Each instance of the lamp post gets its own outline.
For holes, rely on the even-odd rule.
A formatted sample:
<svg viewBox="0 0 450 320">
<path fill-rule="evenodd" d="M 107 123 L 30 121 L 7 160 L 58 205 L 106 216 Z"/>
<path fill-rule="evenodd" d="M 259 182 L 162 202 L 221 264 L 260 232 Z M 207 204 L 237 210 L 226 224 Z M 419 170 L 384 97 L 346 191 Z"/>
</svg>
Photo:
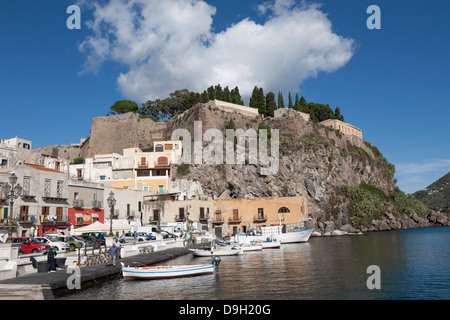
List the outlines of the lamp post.
<svg viewBox="0 0 450 320">
<path fill-rule="evenodd" d="M 108 198 L 107 199 L 108 206 L 110 207 L 110 233 L 111 237 L 113 235 L 112 228 L 112 224 L 113 210 L 114 206 L 116 203 L 116 198 L 115 200 L 113 191 L 111 191 Z"/>
<path fill-rule="evenodd" d="M 13 211 L 14 199 L 16 199 L 21 195 L 22 191 L 22 187 L 18 184 L 17 183 L 18 177 L 14 174 L 16 173 L 12 173 L 9 178 L 9 180 L 10 184 L 6 183 L 3 187 L 3 192 L 7 198 L 8 199 L 10 199 L 10 203 L 9 224 L 8 241 L 12 241 L 12 237 L 13 215 Z"/>
</svg>

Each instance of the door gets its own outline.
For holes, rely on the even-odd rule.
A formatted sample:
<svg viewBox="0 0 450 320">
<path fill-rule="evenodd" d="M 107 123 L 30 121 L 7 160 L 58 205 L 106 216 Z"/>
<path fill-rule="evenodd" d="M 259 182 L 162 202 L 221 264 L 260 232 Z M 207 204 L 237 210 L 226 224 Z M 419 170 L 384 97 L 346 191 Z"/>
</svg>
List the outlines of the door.
<svg viewBox="0 0 450 320">
<path fill-rule="evenodd" d="M 164 194 L 164 186 L 160 185 L 158 191 L 159 194 Z"/>
</svg>

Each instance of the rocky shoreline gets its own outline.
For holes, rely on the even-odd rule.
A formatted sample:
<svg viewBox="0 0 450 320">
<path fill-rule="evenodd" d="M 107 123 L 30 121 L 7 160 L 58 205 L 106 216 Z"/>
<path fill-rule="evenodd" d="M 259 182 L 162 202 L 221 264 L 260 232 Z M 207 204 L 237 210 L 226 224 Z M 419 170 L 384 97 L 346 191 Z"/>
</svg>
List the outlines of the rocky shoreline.
<svg viewBox="0 0 450 320">
<path fill-rule="evenodd" d="M 361 226 L 357 228 L 348 223 L 340 224 L 332 220 L 326 221 L 321 220 L 317 221 L 313 224 L 316 231 L 310 237 L 327 236 L 358 235 L 361 235 L 365 232 L 387 231 L 417 228 L 432 227 L 441 227 L 450 226 L 450 218 L 445 214 L 433 211 L 425 217 L 420 217 L 416 214 L 409 216 L 404 216 L 399 218 L 389 213 L 385 213 L 382 220 L 372 220 L 371 225 L 369 226 Z M 341 221 L 346 220 L 341 217 Z"/>
</svg>

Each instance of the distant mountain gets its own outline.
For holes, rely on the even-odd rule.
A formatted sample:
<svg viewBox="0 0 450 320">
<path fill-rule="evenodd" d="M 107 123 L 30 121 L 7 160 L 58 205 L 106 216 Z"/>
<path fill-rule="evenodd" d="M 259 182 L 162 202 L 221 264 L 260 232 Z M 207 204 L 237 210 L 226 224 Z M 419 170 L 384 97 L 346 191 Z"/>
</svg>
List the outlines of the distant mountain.
<svg viewBox="0 0 450 320">
<path fill-rule="evenodd" d="M 415 198 L 420 200 L 427 205 L 430 209 L 441 212 L 446 214 L 450 214 L 450 172 L 445 175 L 439 179 L 423 190 L 418 191 L 413 194 Z"/>
</svg>

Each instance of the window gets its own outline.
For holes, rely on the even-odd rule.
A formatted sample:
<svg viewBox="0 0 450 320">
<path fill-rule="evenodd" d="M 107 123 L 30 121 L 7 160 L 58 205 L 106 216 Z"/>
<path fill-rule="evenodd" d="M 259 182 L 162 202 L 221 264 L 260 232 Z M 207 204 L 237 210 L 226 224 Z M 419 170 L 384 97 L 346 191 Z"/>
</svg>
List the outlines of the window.
<svg viewBox="0 0 450 320">
<path fill-rule="evenodd" d="M 164 148 L 162 144 L 157 144 L 155 147 L 155 152 L 163 152 L 164 150 Z"/>
<path fill-rule="evenodd" d="M 22 190 L 23 195 L 30 195 L 30 179 L 32 178 L 28 177 L 24 177 L 23 180 L 23 192 Z"/>
<path fill-rule="evenodd" d="M 168 158 L 166 157 L 159 157 L 157 160 L 157 165 L 160 166 L 164 166 L 168 165 Z"/>
<path fill-rule="evenodd" d="M 180 207 L 182 208 L 179 208 L 179 219 L 184 219 L 184 207 Z"/>
<path fill-rule="evenodd" d="M 166 144 L 164 146 L 166 151 L 167 150 L 172 150 L 173 149 L 173 145 L 171 144 Z"/>
<path fill-rule="evenodd" d="M 29 207 L 30 206 L 20 206 L 20 213 L 19 220 L 22 221 L 28 221 Z"/>
<path fill-rule="evenodd" d="M 44 218 L 49 215 L 50 211 L 50 207 L 46 206 L 43 206 L 42 209 L 42 215 Z"/>
<path fill-rule="evenodd" d="M 63 221 L 63 207 L 57 207 L 56 210 L 57 221 Z"/>
<path fill-rule="evenodd" d="M 57 181 L 57 197 L 61 198 L 63 193 L 63 186 L 64 182 L 62 181 Z"/>
<path fill-rule="evenodd" d="M 51 180 L 49 179 L 45 179 L 44 188 L 44 196 L 45 196 L 49 197 L 51 193 Z"/>
<path fill-rule="evenodd" d="M 106 180 L 106 176 L 104 175 L 100 175 L 100 180 Z"/>
<path fill-rule="evenodd" d="M 238 209 L 233 209 L 233 219 L 234 221 L 239 220 L 239 214 Z"/>
<path fill-rule="evenodd" d="M 263 219 L 264 217 L 264 209 L 262 208 L 258 208 L 258 217 L 259 219 Z"/>
<path fill-rule="evenodd" d="M 204 208 L 202 207 L 200 207 L 200 219 L 205 219 L 206 218 L 205 215 Z"/>
<path fill-rule="evenodd" d="M 127 204 L 127 215 L 128 217 L 131 213 L 130 204 Z"/>
<path fill-rule="evenodd" d="M 290 210 L 289 209 L 285 207 L 281 207 L 278 211 L 278 213 L 290 213 Z"/>
</svg>

